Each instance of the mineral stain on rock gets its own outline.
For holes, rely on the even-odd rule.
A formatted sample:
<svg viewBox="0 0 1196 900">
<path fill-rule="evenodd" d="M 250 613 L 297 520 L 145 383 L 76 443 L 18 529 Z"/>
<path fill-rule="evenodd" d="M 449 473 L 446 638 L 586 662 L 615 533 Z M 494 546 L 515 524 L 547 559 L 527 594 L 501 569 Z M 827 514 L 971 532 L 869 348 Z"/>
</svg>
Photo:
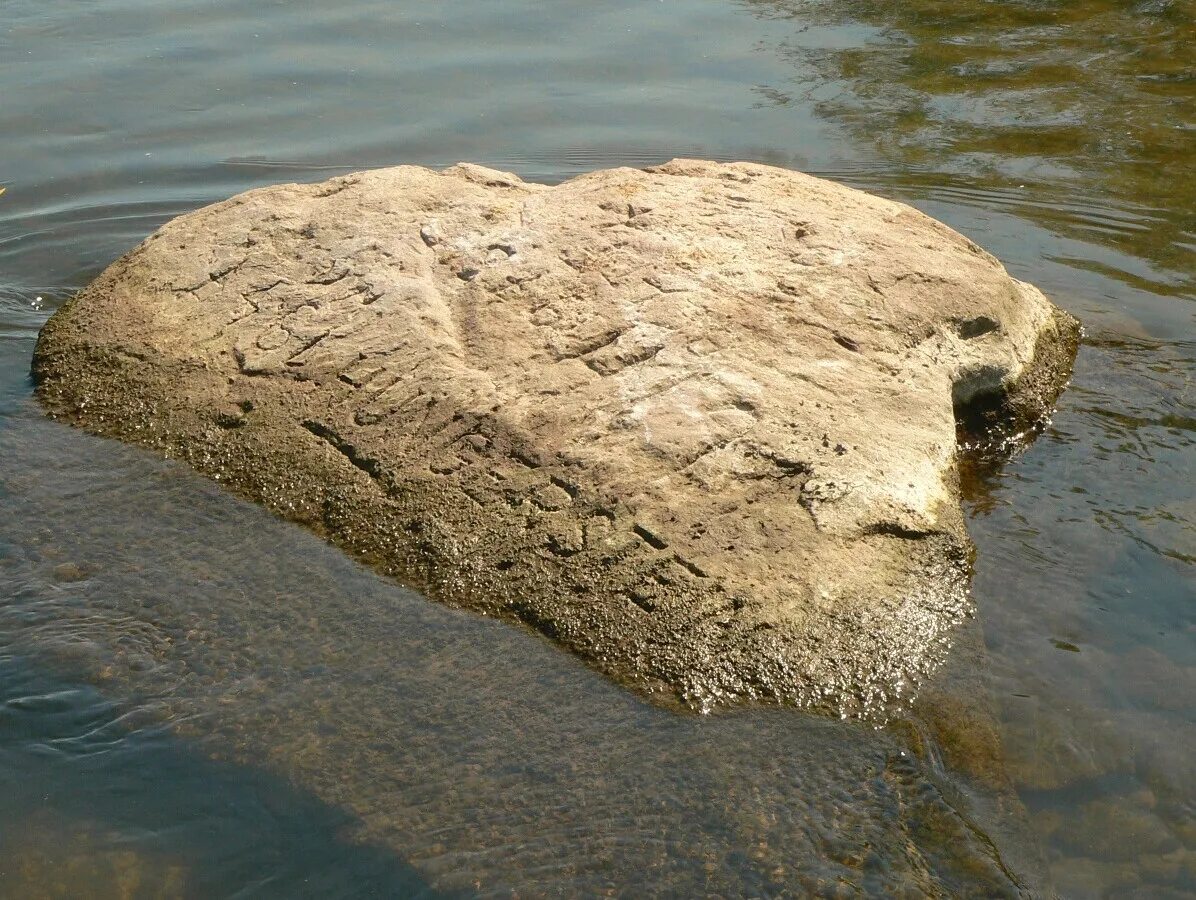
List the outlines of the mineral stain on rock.
<svg viewBox="0 0 1196 900">
<path fill-rule="evenodd" d="M 51 414 L 98 433 L 150 446 L 189 464 L 442 601 L 523 621 L 622 681 L 699 706 L 742 699 L 778 701 L 845 714 L 880 708 L 910 690 L 941 658 L 953 628 L 967 613 L 970 546 L 959 505 L 957 421 L 977 406 L 988 423 L 1024 427 L 1047 415 L 1071 368 L 1079 326 L 971 241 L 907 206 L 794 172 L 758 165 L 677 160 L 651 170 L 601 170 L 550 188 L 466 163 L 441 171 L 401 167 L 252 191 L 172 221 L 113 266 L 50 319 L 33 359 L 39 397 Z"/>
</svg>

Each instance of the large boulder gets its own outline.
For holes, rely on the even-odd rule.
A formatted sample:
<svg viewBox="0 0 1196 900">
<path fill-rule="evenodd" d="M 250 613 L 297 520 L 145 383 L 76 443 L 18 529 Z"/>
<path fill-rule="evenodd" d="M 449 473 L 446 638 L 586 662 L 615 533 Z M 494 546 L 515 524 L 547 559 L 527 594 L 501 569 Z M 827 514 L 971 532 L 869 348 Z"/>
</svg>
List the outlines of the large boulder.
<svg viewBox="0 0 1196 900">
<path fill-rule="evenodd" d="M 96 432 L 161 449 L 443 601 L 524 621 L 619 679 L 702 706 L 728 698 L 764 698 L 847 713 L 869 710 L 906 691 L 944 654 L 952 627 L 967 614 L 970 546 L 959 504 L 957 415 L 977 405 L 1024 425 L 1045 415 L 1071 369 L 1077 324 L 968 239 L 910 207 L 794 172 L 758 165 L 678 160 L 654 169 L 598 171 L 550 188 L 465 163 L 442 171 L 401 167 L 255 190 L 172 221 L 108 270 L 51 318 L 34 355 L 39 397 L 52 414 Z"/>
</svg>

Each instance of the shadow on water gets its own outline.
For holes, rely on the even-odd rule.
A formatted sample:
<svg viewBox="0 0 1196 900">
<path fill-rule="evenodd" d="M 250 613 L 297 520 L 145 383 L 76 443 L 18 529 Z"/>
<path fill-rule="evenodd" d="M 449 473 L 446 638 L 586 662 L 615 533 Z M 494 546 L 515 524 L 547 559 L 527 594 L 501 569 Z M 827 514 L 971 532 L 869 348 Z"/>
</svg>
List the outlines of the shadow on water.
<svg viewBox="0 0 1196 900">
<path fill-rule="evenodd" d="M 93 688 L 50 676 L 28 660 L 0 654 L 0 895 L 7 898 L 72 897 L 106 898 L 197 897 L 425 897 L 440 896 L 392 853 L 343 840 L 352 819 L 259 770 L 217 762 L 171 737 L 166 727 L 131 698 L 111 700 Z"/>
</svg>

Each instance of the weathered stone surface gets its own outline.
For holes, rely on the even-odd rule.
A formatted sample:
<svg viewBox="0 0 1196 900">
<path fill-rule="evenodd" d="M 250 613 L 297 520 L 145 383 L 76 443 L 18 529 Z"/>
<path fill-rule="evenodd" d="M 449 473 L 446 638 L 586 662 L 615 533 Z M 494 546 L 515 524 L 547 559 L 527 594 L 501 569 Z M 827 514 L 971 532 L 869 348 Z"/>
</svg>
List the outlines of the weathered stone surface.
<svg viewBox="0 0 1196 900">
<path fill-rule="evenodd" d="M 1044 415 L 1066 376 L 1075 348 L 1076 324 L 969 240 L 908 207 L 796 173 L 758 165 L 676 161 L 655 169 L 599 171 L 550 188 L 464 163 L 442 172 L 403 167 L 253 191 L 170 222 L 53 316 L 34 356 L 39 396 L 52 413 L 97 432 L 161 448 L 447 602 L 521 619 L 616 677 L 702 705 L 727 698 L 765 698 L 848 712 L 894 697 L 934 664 L 967 606 L 969 544 L 958 502 L 956 423 L 953 408 L 1000 394 L 1003 414 L 1027 421 Z"/>
</svg>

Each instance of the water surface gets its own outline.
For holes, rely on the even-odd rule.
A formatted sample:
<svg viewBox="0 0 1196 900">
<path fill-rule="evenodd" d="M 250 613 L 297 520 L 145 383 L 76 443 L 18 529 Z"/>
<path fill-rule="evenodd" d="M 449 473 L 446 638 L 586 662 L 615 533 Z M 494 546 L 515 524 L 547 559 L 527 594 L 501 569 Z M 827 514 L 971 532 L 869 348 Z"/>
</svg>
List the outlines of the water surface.
<svg viewBox="0 0 1196 900">
<path fill-rule="evenodd" d="M 1196 896 L 1196 271 L 1196 85 L 1191 2 L 940 2 L 664 0 L 607 3 L 341 3 L 10 0 L 0 37 L 0 399 L 0 895 L 15 896 L 316 896 L 573 893 L 1002 895 L 1051 882 L 1063 896 Z M 690 718 L 645 705 L 524 631 L 432 605 L 176 466 L 42 419 L 26 378 L 34 334 L 58 303 L 169 217 L 249 187 L 393 163 L 482 162 L 547 182 L 606 165 L 646 165 L 678 155 L 755 160 L 803 169 L 913 203 L 968 234 L 1086 323 L 1074 380 L 1050 427 L 1027 452 L 975 485 L 967 502 L 979 551 L 974 596 L 979 611 L 936 706 L 972 685 L 993 715 L 991 732 L 943 733 L 941 709 L 926 709 L 890 732 L 772 709 Z M 981 784 L 957 761 L 996 759 L 1012 781 Z M 911 754 L 910 727 L 930 751 Z"/>
</svg>

